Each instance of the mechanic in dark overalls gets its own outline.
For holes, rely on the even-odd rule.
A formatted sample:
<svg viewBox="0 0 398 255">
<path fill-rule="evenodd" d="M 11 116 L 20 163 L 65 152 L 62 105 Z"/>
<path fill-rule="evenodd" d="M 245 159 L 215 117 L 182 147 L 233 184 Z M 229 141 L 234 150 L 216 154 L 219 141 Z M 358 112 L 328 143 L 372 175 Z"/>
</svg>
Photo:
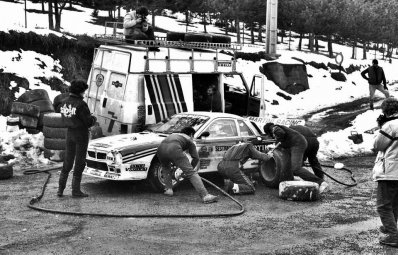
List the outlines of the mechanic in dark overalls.
<svg viewBox="0 0 398 255">
<path fill-rule="evenodd" d="M 217 169 L 220 174 L 225 178 L 224 183 L 224 189 L 227 193 L 240 194 L 254 194 L 255 188 L 253 183 L 245 173 L 241 170 L 241 166 L 250 158 L 265 161 L 269 160 L 271 157 L 264 153 L 260 152 L 255 148 L 253 144 L 249 143 L 240 143 L 235 145 L 228 149 L 224 155 L 222 161 L 218 165 Z"/>
<path fill-rule="evenodd" d="M 96 121 L 96 117 L 91 114 L 87 105 L 83 100 L 84 93 L 89 88 L 85 81 L 79 80 L 75 80 L 71 82 L 70 90 L 70 95 L 62 102 L 62 106 L 60 108 L 60 113 L 62 114 L 62 118 L 65 124 L 68 128 L 66 138 L 66 145 L 65 156 L 63 166 L 59 180 L 59 186 L 57 194 L 60 198 L 63 194 L 66 185 L 69 173 L 74 165 L 74 169 L 72 183 L 72 197 L 85 197 L 89 196 L 80 190 L 80 185 L 82 177 L 82 173 L 85 167 L 85 162 L 89 138 L 89 128 L 94 125 Z"/>
<path fill-rule="evenodd" d="M 217 201 L 219 197 L 209 194 L 195 168 L 199 162 L 199 156 L 195 145 L 192 139 L 196 131 L 191 127 L 185 127 L 179 133 L 175 133 L 170 135 L 162 141 L 157 151 L 157 156 L 160 161 L 164 175 L 164 179 L 166 188 L 164 194 L 173 197 L 171 169 L 171 162 L 176 167 L 181 169 L 185 178 L 189 179 L 196 191 L 198 192 L 204 203 L 211 203 Z M 192 158 L 192 162 L 191 163 L 183 151 L 187 150 Z"/>
<path fill-rule="evenodd" d="M 305 181 L 316 182 L 319 186 L 319 192 L 322 193 L 328 188 L 328 184 L 320 178 L 303 167 L 303 162 L 305 151 L 307 150 L 308 144 L 306 139 L 303 135 L 296 131 L 292 129 L 282 125 L 275 125 L 272 123 L 267 123 L 264 127 L 264 133 L 271 136 L 276 139 L 276 141 L 280 143 L 280 147 L 290 150 L 291 164 L 291 174 L 299 177 Z"/>
</svg>

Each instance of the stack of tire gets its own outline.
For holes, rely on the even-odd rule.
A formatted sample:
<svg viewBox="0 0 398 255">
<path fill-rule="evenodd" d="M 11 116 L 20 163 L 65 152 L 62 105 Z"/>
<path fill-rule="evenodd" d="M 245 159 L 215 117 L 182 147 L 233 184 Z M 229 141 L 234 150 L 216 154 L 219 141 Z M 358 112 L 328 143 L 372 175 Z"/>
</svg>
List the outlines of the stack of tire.
<svg viewBox="0 0 398 255">
<path fill-rule="evenodd" d="M 215 43 L 219 43 L 230 44 L 232 39 L 228 36 L 219 35 L 204 33 L 191 33 L 171 32 L 167 32 L 167 41 L 174 41 L 195 42 L 200 42 Z"/>
<path fill-rule="evenodd" d="M 26 129 L 27 133 L 35 134 L 39 132 L 38 127 L 39 118 L 40 114 L 40 108 L 37 106 L 30 104 L 19 102 L 13 102 L 11 108 L 11 115 L 10 115 L 12 118 L 17 117 L 19 118 L 19 127 L 22 128 Z"/>
<path fill-rule="evenodd" d="M 43 125 L 43 118 L 46 113 L 49 113 L 54 112 L 54 108 L 46 90 L 42 89 L 34 89 L 36 90 L 31 90 L 26 92 L 20 96 L 17 100 L 17 102 L 31 105 L 35 106 L 39 108 L 39 114 L 36 128 L 38 131 L 42 131 Z M 21 120 L 21 124 L 23 127 L 23 124 Z"/>
<path fill-rule="evenodd" d="M 61 113 L 48 113 L 44 114 L 43 119 L 43 124 L 44 146 L 44 157 L 49 159 L 53 161 L 57 161 L 59 162 L 64 160 L 65 151 L 66 147 L 66 137 L 67 129 L 62 119 Z"/>
</svg>

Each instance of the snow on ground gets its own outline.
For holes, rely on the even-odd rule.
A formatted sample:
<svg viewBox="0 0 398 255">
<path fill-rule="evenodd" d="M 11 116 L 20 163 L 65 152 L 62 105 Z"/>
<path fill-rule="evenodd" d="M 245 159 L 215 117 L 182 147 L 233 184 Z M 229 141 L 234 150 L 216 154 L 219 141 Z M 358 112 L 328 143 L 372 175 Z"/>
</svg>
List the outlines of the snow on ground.
<svg viewBox="0 0 398 255">
<path fill-rule="evenodd" d="M 327 70 L 319 69 L 306 65 L 308 74 L 313 76 L 308 78 L 310 89 L 292 97 L 292 100 L 286 100 L 276 95 L 277 92 L 287 93 L 281 91 L 272 81 L 266 80 L 266 98 L 270 101 L 277 100 L 279 105 L 267 104 L 267 112 L 283 117 L 299 117 L 307 113 L 321 108 L 351 101 L 368 96 L 368 88 L 367 83 L 360 75 L 359 71 L 346 75 L 347 82 L 337 82 L 330 77 L 331 69 Z M 376 119 L 381 110 L 374 111 L 367 111 L 357 117 L 349 128 L 335 132 L 326 133 L 319 138 L 321 144 L 319 155 L 322 160 L 337 158 L 343 156 L 352 156 L 371 153 L 373 134 L 362 133 L 376 126 Z M 63 80 L 62 74 L 59 72 L 62 67 L 57 59 L 30 51 L 0 51 L 0 69 L 25 78 L 29 81 L 31 89 L 45 88 L 52 100 L 58 92 L 51 91 L 47 85 L 41 83 L 36 77 L 43 76 L 47 78 L 56 77 Z M 48 30 L 47 14 L 27 13 L 27 28 L 25 28 L 24 9 L 22 0 L 16 3 L 0 1 L 0 15 L 3 19 L 0 25 L 0 31 L 16 30 L 23 32 L 33 31 L 39 34 L 45 35 L 51 33 L 61 36 L 63 34 Z M 44 164 L 48 162 L 40 152 L 39 148 L 43 148 L 42 134 L 30 135 L 24 130 L 12 133 L 5 132 L 6 117 L 0 116 L 0 144 L 7 153 L 16 154 L 20 159 L 30 158 L 31 162 Z M 92 24 L 91 10 L 80 6 L 74 5 L 79 12 L 66 10 L 62 11 L 62 31 L 74 34 L 84 34 L 91 35 L 104 33 L 104 27 Z M 307 62 L 311 61 L 335 64 L 334 60 L 326 57 L 327 53 L 322 49 L 321 54 L 309 53 L 304 46 L 307 41 L 303 39 L 303 51 L 297 51 L 298 38 L 291 42 L 291 51 L 286 43 L 277 44 L 277 53 L 281 55 L 277 61 L 283 63 L 300 63 L 291 57 L 302 59 Z M 203 32 L 203 25 L 196 23 L 187 28 L 182 20 L 183 14 L 173 14 L 177 19 L 161 16 L 156 16 L 156 26 L 166 30 L 178 32 Z M 352 48 L 342 45 L 333 44 L 334 52 L 341 52 L 344 57 L 343 67 L 347 67 L 351 64 L 364 67 L 371 63 L 371 59 L 375 58 L 374 51 L 368 52 L 368 60 L 361 60 L 362 50 L 357 50 L 358 59 L 351 59 Z M 250 83 L 254 74 L 259 74 L 259 68 L 266 60 L 255 62 L 239 60 L 237 68 L 243 72 L 247 82 Z M 380 65 L 384 68 L 387 79 L 391 84 L 398 80 L 397 64 L 395 58 L 392 63 L 381 60 L 381 53 L 376 53 Z M 364 142 L 360 144 L 355 144 L 348 138 L 352 130 L 363 134 Z M 33 3 L 27 0 L 27 9 L 41 10 L 41 3 Z M 250 52 L 264 50 L 261 45 L 257 47 L 243 47 L 243 51 Z M 224 33 L 218 28 L 209 24 L 207 31 L 213 33 Z M 397 98 L 396 85 L 392 85 L 389 92 Z M 98 16 L 107 16 L 106 12 L 100 11 Z M 22 88 L 16 97 L 25 92 Z M 326 46 L 326 42 L 320 42 L 321 46 Z M 39 67 L 42 63 L 46 63 L 44 68 Z M 53 71 L 55 65 L 59 71 Z M 232 41 L 236 41 L 236 37 L 232 37 Z M 199 22 L 198 18 L 192 21 Z M 122 17 L 125 12 L 121 13 Z"/>
</svg>

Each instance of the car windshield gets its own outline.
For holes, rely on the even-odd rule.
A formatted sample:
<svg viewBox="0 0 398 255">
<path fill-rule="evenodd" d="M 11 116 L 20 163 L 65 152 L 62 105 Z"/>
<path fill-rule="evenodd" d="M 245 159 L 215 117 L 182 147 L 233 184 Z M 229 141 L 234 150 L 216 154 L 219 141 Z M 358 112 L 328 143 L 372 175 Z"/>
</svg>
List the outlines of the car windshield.
<svg viewBox="0 0 398 255">
<path fill-rule="evenodd" d="M 209 118 L 210 117 L 200 115 L 190 114 L 179 114 L 173 116 L 163 124 L 155 129 L 154 132 L 169 133 L 175 133 L 180 132 L 182 128 L 187 127 L 192 127 L 196 130 L 198 130 Z"/>
</svg>

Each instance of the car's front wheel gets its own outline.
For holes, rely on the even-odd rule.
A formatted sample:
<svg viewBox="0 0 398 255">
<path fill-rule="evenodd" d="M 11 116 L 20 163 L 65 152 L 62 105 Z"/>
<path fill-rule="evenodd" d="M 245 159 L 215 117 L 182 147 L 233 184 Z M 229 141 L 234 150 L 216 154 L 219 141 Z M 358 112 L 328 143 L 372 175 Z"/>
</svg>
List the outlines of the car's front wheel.
<svg viewBox="0 0 398 255">
<path fill-rule="evenodd" d="M 157 192 L 163 192 L 165 189 L 164 171 L 163 170 L 159 161 L 159 160 L 155 159 L 151 164 L 150 169 L 149 167 L 148 180 L 150 185 L 153 190 Z M 180 170 L 173 166 L 172 167 L 172 187 L 175 188 L 183 179 L 181 178 L 177 179 L 176 176 Z"/>
<path fill-rule="evenodd" d="M 290 165 L 290 154 L 286 150 L 280 149 L 276 149 L 273 153 L 273 157 L 269 160 L 264 162 L 260 167 L 260 175 L 262 180 L 266 186 L 273 188 L 278 188 L 280 182 L 294 179 L 293 173 L 291 172 Z"/>
</svg>

